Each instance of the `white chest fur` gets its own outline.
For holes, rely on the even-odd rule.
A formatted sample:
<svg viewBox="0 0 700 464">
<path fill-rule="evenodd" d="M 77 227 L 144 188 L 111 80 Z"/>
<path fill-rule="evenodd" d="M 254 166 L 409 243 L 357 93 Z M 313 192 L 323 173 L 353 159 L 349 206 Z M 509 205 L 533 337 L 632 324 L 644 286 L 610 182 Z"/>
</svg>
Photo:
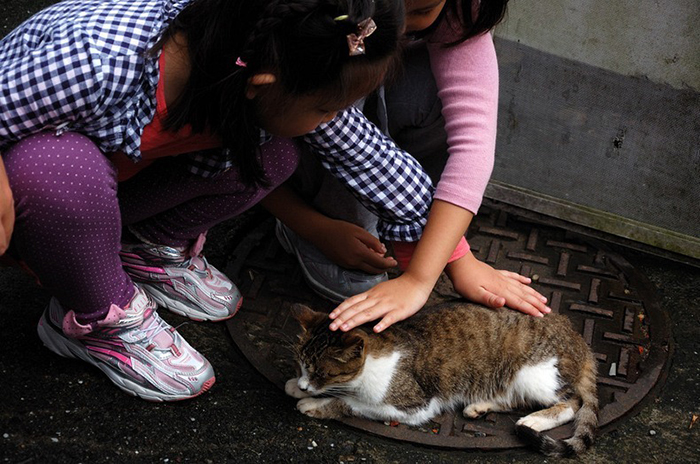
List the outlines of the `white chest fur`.
<svg viewBox="0 0 700 464">
<path fill-rule="evenodd" d="M 401 357 L 401 352 L 394 352 L 388 356 L 375 358 L 371 356 L 367 357 L 361 374 L 349 384 L 356 394 L 351 397 L 346 397 L 342 399 L 357 415 L 380 420 L 398 420 L 407 424 L 417 424 L 423 422 L 437 413 L 441 409 L 441 405 L 434 401 L 424 410 L 408 413 L 384 402 L 386 395 L 389 390 Z"/>
<path fill-rule="evenodd" d="M 357 378 L 350 382 L 350 386 L 357 391 L 358 396 L 364 401 L 370 403 L 380 403 L 384 398 L 389 388 L 397 368 L 401 355 L 399 351 L 394 351 L 388 356 L 375 358 L 371 355 L 367 356 L 362 372 Z"/>
</svg>

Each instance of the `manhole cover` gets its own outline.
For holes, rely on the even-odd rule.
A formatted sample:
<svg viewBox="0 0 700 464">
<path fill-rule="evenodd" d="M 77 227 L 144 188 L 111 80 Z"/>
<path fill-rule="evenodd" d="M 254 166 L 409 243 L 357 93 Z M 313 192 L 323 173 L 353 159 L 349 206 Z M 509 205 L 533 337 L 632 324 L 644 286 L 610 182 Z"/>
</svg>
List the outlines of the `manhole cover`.
<svg viewBox="0 0 700 464">
<path fill-rule="evenodd" d="M 663 382 L 671 347 L 668 317 L 655 302 L 652 285 L 621 257 L 604 249 L 600 244 L 556 228 L 528 222 L 496 209 L 484 209 L 476 219 L 467 236 L 474 255 L 497 268 L 515 271 L 532 278 L 534 287 L 548 298 L 553 311 L 567 315 L 592 348 L 599 363 L 598 383 L 600 407 L 600 429 L 610 428 L 614 422 L 635 410 Z M 306 285 L 295 260 L 280 247 L 274 235 L 274 221 L 268 220 L 253 229 L 238 245 L 228 263 L 225 273 L 239 284 L 244 296 L 242 310 L 226 324 L 235 343 L 256 368 L 279 388 L 296 373 L 289 345 L 296 340 L 297 322 L 288 315 L 292 303 L 304 303 L 318 310 L 330 310 L 335 306 L 315 295 Z M 492 413 L 475 421 L 463 418 L 460 410 L 444 414 L 422 427 L 411 427 L 348 417 L 342 421 L 350 426 L 387 437 L 440 447 L 482 449 L 503 449 L 524 446 L 513 434 L 513 424 L 521 414 Z M 431 297 L 431 302 L 453 297 L 451 285 L 443 275 Z M 566 424 L 550 432 L 554 437 L 565 438 L 572 434 L 572 424 Z"/>
</svg>

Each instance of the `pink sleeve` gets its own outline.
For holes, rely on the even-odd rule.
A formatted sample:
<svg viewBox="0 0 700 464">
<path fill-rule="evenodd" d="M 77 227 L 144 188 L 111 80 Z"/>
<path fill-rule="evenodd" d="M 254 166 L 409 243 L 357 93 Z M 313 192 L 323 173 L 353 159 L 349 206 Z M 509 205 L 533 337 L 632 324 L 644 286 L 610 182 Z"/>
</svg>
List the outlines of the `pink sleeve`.
<svg viewBox="0 0 700 464">
<path fill-rule="evenodd" d="M 498 67 L 494 45 L 490 34 L 486 33 L 446 49 L 439 43 L 427 43 L 432 71 L 438 88 L 438 96 L 442 102 L 447 138 L 449 158 L 437 187 L 435 198 L 452 203 L 476 214 L 480 205 L 493 168 L 496 138 L 498 99 Z M 440 42 L 450 38 L 450 22 L 444 20 L 432 38 Z"/>
</svg>

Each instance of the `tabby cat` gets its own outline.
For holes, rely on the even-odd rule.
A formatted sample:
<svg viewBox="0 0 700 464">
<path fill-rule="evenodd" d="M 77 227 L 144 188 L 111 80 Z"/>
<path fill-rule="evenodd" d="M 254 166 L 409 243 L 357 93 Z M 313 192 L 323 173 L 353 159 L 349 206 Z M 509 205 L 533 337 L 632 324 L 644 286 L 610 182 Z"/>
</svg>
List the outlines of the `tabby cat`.
<svg viewBox="0 0 700 464">
<path fill-rule="evenodd" d="M 303 328 L 295 349 L 301 375 L 285 383 L 286 394 L 299 399 L 296 409 L 314 418 L 337 418 L 351 416 L 416 425 L 426 422 L 447 409 L 460 405 L 466 418 L 476 418 L 492 411 L 509 411 L 519 408 L 542 408 L 518 420 L 515 427 L 517 435 L 545 454 L 552 456 L 570 456 L 580 454 L 592 445 L 597 424 L 596 362 L 589 348 L 565 316 L 552 314 L 539 319 L 506 309 L 493 310 L 461 301 L 452 301 L 422 310 L 413 317 L 377 334 L 362 326 L 346 333 L 330 331 L 328 316 L 301 305 L 294 305 L 292 312 Z M 576 418 L 575 434 L 567 440 L 557 440 L 540 433 L 568 422 Z"/>
</svg>

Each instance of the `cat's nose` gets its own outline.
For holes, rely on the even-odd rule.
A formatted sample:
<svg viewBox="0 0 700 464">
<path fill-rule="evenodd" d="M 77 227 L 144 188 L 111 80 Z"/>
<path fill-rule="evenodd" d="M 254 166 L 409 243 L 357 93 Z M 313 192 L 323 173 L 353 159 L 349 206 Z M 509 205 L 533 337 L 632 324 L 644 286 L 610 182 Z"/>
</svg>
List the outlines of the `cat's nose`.
<svg viewBox="0 0 700 464">
<path fill-rule="evenodd" d="M 302 391 L 307 391 L 309 387 L 309 380 L 303 377 L 298 380 L 298 388 Z"/>
</svg>

